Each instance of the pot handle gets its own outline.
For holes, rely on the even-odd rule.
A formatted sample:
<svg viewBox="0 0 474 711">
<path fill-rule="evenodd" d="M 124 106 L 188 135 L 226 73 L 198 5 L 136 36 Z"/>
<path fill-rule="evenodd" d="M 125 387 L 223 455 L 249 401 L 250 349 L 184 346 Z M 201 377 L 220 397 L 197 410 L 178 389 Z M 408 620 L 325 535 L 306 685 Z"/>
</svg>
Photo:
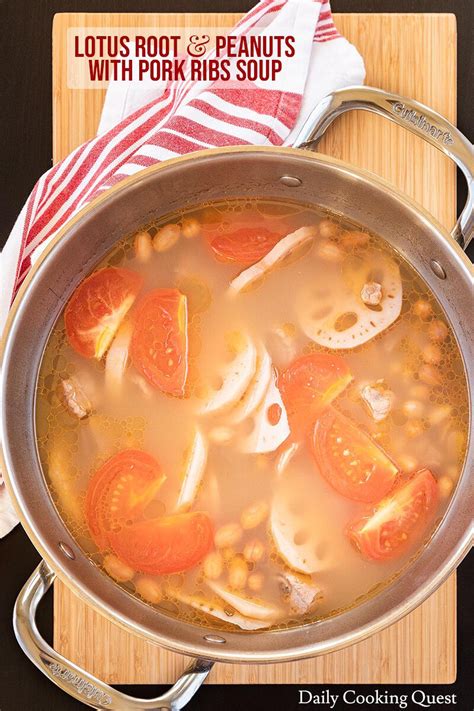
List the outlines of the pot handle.
<svg viewBox="0 0 474 711">
<path fill-rule="evenodd" d="M 421 103 L 375 88 L 360 86 L 352 86 L 332 93 L 323 98 L 307 119 L 295 140 L 295 148 L 311 149 L 315 146 L 331 123 L 340 115 L 352 109 L 363 109 L 380 115 L 406 128 L 424 139 L 451 158 L 463 172 L 468 185 L 468 197 L 464 208 L 451 234 L 464 250 L 474 236 L 474 187 L 473 183 L 474 165 L 474 147 L 466 137 L 452 124 L 439 114 Z"/>
<path fill-rule="evenodd" d="M 142 699 L 129 696 L 104 683 L 55 651 L 40 635 L 35 620 L 37 607 L 55 579 L 55 574 L 45 561 L 42 561 L 21 590 L 15 605 L 13 620 L 15 634 L 20 645 L 27 656 L 45 675 L 64 691 L 81 702 L 95 709 L 111 709 L 115 711 L 178 711 L 184 708 L 205 680 L 214 663 L 203 659 L 195 659 L 174 685 L 162 696 L 151 699 Z"/>
</svg>

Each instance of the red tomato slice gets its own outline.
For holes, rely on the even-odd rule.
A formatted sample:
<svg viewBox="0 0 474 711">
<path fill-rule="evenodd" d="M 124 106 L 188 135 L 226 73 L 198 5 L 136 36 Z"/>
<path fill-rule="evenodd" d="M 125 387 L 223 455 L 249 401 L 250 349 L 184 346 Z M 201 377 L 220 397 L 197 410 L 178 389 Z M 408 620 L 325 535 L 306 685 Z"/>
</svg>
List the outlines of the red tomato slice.
<svg viewBox="0 0 474 711">
<path fill-rule="evenodd" d="M 278 385 L 286 408 L 292 433 L 296 437 L 303 436 L 311 431 L 318 414 L 338 396 L 352 380 L 352 375 L 347 364 L 341 356 L 322 353 L 314 353 L 297 358 L 281 374 L 278 381 Z"/>
<path fill-rule="evenodd" d="M 213 527 L 207 514 L 200 512 L 173 515 L 138 522 L 110 533 L 109 537 L 111 546 L 116 555 L 135 570 L 154 575 L 181 572 L 195 566 L 213 547 Z"/>
<path fill-rule="evenodd" d="M 438 489 L 436 481 L 430 470 L 424 469 L 418 472 L 409 480 L 401 485 L 393 492 L 379 503 L 372 514 L 350 525 L 347 530 L 348 536 L 365 558 L 372 560 L 388 560 L 398 557 L 409 546 L 413 543 L 413 539 L 419 534 L 436 509 L 438 501 Z"/>
<path fill-rule="evenodd" d="M 280 233 L 272 232 L 262 226 L 256 227 L 243 227 L 233 232 L 220 235 L 214 238 L 210 243 L 211 248 L 219 261 L 225 262 L 236 263 L 247 266 L 253 264 L 263 258 L 275 245 L 284 236 Z"/>
<path fill-rule="evenodd" d="M 109 347 L 120 324 L 135 300 L 142 286 L 143 281 L 140 275 L 128 269 L 109 267 L 95 272 L 87 278 L 79 285 L 66 306 L 64 316 L 66 332 L 70 345 L 76 352 L 85 357 L 101 359 Z"/>
<path fill-rule="evenodd" d="M 348 419 L 330 407 L 316 422 L 313 435 L 313 452 L 321 472 L 334 489 L 347 498 L 367 503 L 376 502 L 386 495 L 394 485 L 398 469 L 387 455 L 371 438 Z"/>
<path fill-rule="evenodd" d="M 180 397 L 184 396 L 188 369 L 187 299 L 178 289 L 155 289 L 147 294 L 138 304 L 135 315 L 134 327 L 130 347 L 131 360 L 136 369 L 155 387 L 168 394 Z"/>
<path fill-rule="evenodd" d="M 113 456 L 102 465 L 92 477 L 87 490 L 85 508 L 88 527 L 95 542 L 100 549 L 108 548 L 110 532 L 117 526 L 121 526 L 140 515 L 156 494 L 166 478 L 157 462 L 151 455 L 139 450 L 125 450 Z"/>
</svg>

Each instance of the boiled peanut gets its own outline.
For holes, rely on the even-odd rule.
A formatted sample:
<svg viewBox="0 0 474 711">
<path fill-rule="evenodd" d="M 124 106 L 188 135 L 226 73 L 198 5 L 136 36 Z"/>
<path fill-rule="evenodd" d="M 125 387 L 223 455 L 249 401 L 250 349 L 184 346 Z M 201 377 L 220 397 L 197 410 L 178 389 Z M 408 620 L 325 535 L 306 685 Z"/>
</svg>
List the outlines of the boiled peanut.
<svg viewBox="0 0 474 711">
<path fill-rule="evenodd" d="M 441 476 L 438 481 L 438 487 L 440 494 L 443 498 L 447 498 L 451 493 L 454 487 L 454 484 L 451 478 L 447 476 Z"/>
<path fill-rule="evenodd" d="M 147 231 L 139 231 L 135 236 L 134 246 L 135 250 L 135 254 L 137 258 L 140 262 L 147 262 L 150 258 L 152 254 L 153 250 L 153 246 L 152 239 L 150 235 Z"/>
<path fill-rule="evenodd" d="M 405 431 L 408 437 L 415 438 L 421 435 L 424 429 L 423 422 L 418 419 L 412 419 L 407 422 L 405 426 Z"/>
<path fill-rule="evenodd" d="M 340 229 L 336 223 L 331 220 L 327 219 L 323 219 L 319 224 L 319 232 L 322 238 L 330 238 L 335 237 L 339 233 Z"/>
<path fill-rule="evenodd" d="M 181 233 L 181 229 L 179 225 L 171 223 L 159 228 L 153 239 L 153 247 L 158 252 L 163 252 L 169 250 L 175 245 L 179 238 Z"/>
<path fill-rule="evenodd" d="M 231 560 L 236 556 L 236 552 L 234 548 L 232 547 L 225 547 L 220 551 L 222 552 L 223 560 L 227 563 Z"/>
<path fill-rule="evenodd" d="M 264 582 L 264 576 L 261 572 L 257 572 L 249 575 L 247 583 L 248 588 L 252 591 L 257 592 L 262 590 Z"/>
<path fill-rule="evenodd" d="M 428 330 L 428 334 L 431 340 L 437 342 L 441 342 L 445 340 L 448 336 L 449 332 L 447 325 L 443 321 L 436 319 L 429 324 Z"/>
<path fill-rule="evenodd" d="M 225 340 L 227 348 L 230 354 L 234 357 L 243 351 L 246 347 L 248 342 L 244 334 L 240 331 L 230 331 L 225 334 Z"/>
<path fill-rule="evenodd" d="M 162 593 L 161 588 L 158 582 L 151 578 L 144 577 L 136 579 L 135 583 L 135 588 L 137 593 L 145 600 L 153 604 L 158 604 L 162 598 Z"/>
<path fill-rule="evenodd" d="M 430 424 L 435 426 L 439 424 L 449 417 L 451 413 L 452 409 L 450 405 L 445 404 L 434 408 L 430 413 L 428 417 Z"/>
<path fill-rule="evenodd" d="M 402 405 L 402 411 L 404 415 L 408 418 L 419 417 L 423 414 L 424 408 L 423 404 L 417 400 L 406 400 Z"/>
<path fill-rule="evenodd" d="M 423 361 L 429 364 L 436 365 L 440 363 L 442 359 L 442 352 L 440 347 L 435 343 L 429 343 L 423 348 L 421 353 Z"/>
<path fill-rule="evenodd" d="M 463 431 L 459 430 L 451 430 L 448 435 L 446 443 L 448 450 L 452 452 L 457 457 L 461 456 L 464 452 L 465 447 L 466 443 L 466 435 Z"/>
<path fill-rule="evenodd" d="M 269 506 L 265 501 L 261 500 L 254 503 L 244 509 L 241 515 L 240 521 L 243 528 L 247 530 L 258 526 L 267 518 L 269 511 Z"/>
<path fill-rule="evenodd" d="M 420 380 L 427 384 L 431 386 L 435 386 L 441 384 L 441 376 L 439 370 L 434 366 L 430 364 L 425 364 L 420 367 L 418 373 Z"/>
<path fill-rule="evenodd" d="M 237 544 L 241 538 L 243 534 L 241 526 L 237 523 L 227 523 L 216 530 L 214 539 L 216 547 L 221 548 L 225 548 L 233 546 Z"/>
<path fill-rule="evenodd" d="M 230 586 L 235 589 L 240 590 L 244 588 L 247 582 L 248 574 L 248 567 L 244 559 L 237 556 L 230 561 L 229 567 L 228 582 Z"/>
<path fill-rule="evenodd" d="M 431 306 L 430 302 L 425 299 L 418 299 L 413 306 L 413 311 L 415 315 L 424 320 L 428 319 L 432 316 L 433 312 L 432 306 Z"/>
<path fill-rule="evenodd" d="M 336 263 L 341 262 L 344 258 L 344 254 L 338 245 L 327 240 L 318 244 L 316 251 L 319 257 L 324 260 L 329 262 Z"/>
<path fill-rule="evenodd" d="M 216 580 L 221 576 L 224 566 L 224 560 L 222 555 L 217 551 L 213 551 L 206 556 L 203 562 L 203 568 L 205 577 L 211 580 Z"/>
<path fill-rule="evenodd" d="M 258 539 L 254 539 L 245 544 L 243 555 L 245 559 L 249 562 L 253 562 L 255 563 L 261 561 L 265 553 L 265 547 L 263 543 Z"/>
<path fill-rule="evenodd" d="M 104 557 L 103 566 L 107 573 L 118 582 L 126 582 L 131 580 L 134 576 L 135 572 L 132 568 L 122 561 L 116 556 L 112 554 L 109 554 Z"/>
<path fill-rule="evenodd" d="M 401 470 L 406 473 L 412 473 L 418 469 L 418 462 L 415 458 L 407 454 L 403 454 L 397 458 Z"/>
<path fill-rule="evenodd" d="M 199 222 L 196 218 L 183 218 L 181 225 L 181 230 L 184 237 L 189 239 L 194 238 L 199 236 L 201 232 L 201 226 Z"/>
</svg>

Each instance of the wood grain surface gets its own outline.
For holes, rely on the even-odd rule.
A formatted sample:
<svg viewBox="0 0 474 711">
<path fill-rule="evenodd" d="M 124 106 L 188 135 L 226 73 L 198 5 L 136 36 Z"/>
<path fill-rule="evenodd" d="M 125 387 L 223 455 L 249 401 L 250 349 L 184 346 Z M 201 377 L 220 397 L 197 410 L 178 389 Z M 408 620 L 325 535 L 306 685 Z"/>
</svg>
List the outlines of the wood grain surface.
<svg viewBox="0 0 474 711">
<path fill-rule="evenodd" d="M 454 574 L 428 601 L 395 625 L 352 647 L 311 660 L 275 665 L 216 665 L 209 679 L 210 683 L 276 683 L 452 683 L 456 676 L 456 582 Z M 365 59 L 367 71 L 366 83 L 400 93 L 427 104 L 451 120 L 456 120 L 456 26 L 454 16 L 445 14 L 335 14 L 335 21 L 342 34 L 355 44 Z M 378 117 L 360 111 L 343 117 L 333 125 L 320 145 L 320 150 L 382 175 L 423 205 L 446 227 L 451 227 L 455 219 L 455 169 L 448 159 L 413 135 Z M 118 628 L 89 607 L 60 582 L 55 587 L 54 618 L 55 622 L 54 645 L 62 654 L 110 683 L 172 683 L 188 661 L 184 657 L 167 652 Z M 219 27 L 231 27 L 240 16 L 235 14 L 138 14 L 66 13 L 55 16 L 53 31 L 53 131 L 54 161 L 59 160 L 96 131 L 104 94 L 103 90 L 72 90 L 67 88 L 66 35 L 68 27 Z"/>
</svg>

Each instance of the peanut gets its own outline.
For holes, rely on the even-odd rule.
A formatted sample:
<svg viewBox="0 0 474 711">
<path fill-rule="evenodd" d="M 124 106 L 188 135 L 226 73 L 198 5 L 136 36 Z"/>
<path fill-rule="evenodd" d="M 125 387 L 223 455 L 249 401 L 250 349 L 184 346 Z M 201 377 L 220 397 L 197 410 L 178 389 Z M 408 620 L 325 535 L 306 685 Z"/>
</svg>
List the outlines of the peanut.
<svg viewBox="0 0 474 711">
<path fill-rule="evenodd" d="M 406 400 L 402 405 L 402 411 L 407 418 L 419 417 L 423 414 L 424 408 L 423 404 L 417 400 Z"/>
<path fill-rule="evenodd" d="M 225 340 L 227 348 L 230 354 L 234 357 L 243 351 L 247 345 L 247 339 L 241 331 L 232 331 L 225 334 Z"/>
<path fill-rule="evenodd" d="M 237 523 L 229 523 L 219 527 L 215 533 L 214 541 L 217 548 L 225 548 L 233 546 L 237 544 L 241 538 L 243 533 L 241 526 Z"/>
<path fill-rule="evenodd" d="M 181 230 L 184 237 L 188 239 L 191 239 L 199 236 L 201 232 L 201 226 L 199 222 L 196 218 L 183 218 L 181 225 Z"/>
<path fill-rule="evenodd" d="M 141 262 L 147 262 L 150 258 L 152 254 L 153 250 L 153 246 L 152 241 L 150 234 L 146 231 L 139 231 L 135 236 L 134 246 L 136 258 Z"/>
<path fill-rule="evenodd" d="M 222 549 L 222 554 L 224 562 L 227 563 L 236 556 L 236 552 L 234 548 L 232 547 L 226 547 Z"/>
<path fill-rule="evenodd" d="M 406 423 L 405 427 L 405 431 L 408 437 L 415 438 L 421 435 L 424 429 L 423 422 L 418 419 L 411 419 Z"/>
<path fill-rule="evenodd" d="M 124 563 L 116 556 L 112 554 L 109 554 L 104 557 L 103 566 L 107 573 L 118 582 L 126 582 L 131 580 L 134 576 L 135 572 L 131 567 Z"/>
<path fill-rule="evenodd" d="M 224 564 L 224 560 L 222 555 L 217 551 L 213 551 L 206 556 L 203 562 L 203 568 L 205 577 L 211 580 L 215 580 L 219 578 L 223 572 Z"/>
<path fill-rule="evenodd" d="M 428 385 L 433 386 L 439 385 L 441 382 L 441 376 L 439 370 L 434 366 L 430 364 L 424 364 L 419 369 L 418 373 L 420 380 Z"/>
<path fill-rule="evenodd" d="M 446 444 L 448 449 L 453 452 L 456 457 L 460 457 L 464 452 L 465 447 L 466 443 L 466 435 L 463 431 L 459 430 L 451 430 L 447 436 Z"/>
<path fill-rule="evenodd" d="M 428 330 L 428 334 L 431 340 L 438 342 L 443 342 L 447 338 L 449 333 L 447 325 L 443 321 L 436 319 L 429 324 Z"/>
<path fill-rule="evenodd" d="M 335 237 L 339 233 L 340 229 L 336 223 L 331 220 L 327 219 L 323 219 L 319 224 L 319 232 L 322 238 L 330 238 Z"/>
<path fill-rule="evenodd" d="M 261 500 L 254 503 L 244 509 L 241 515 L 240 521 L 243 529 L 248 530 L 258 526 L 268 517 L 269 507 L 265 501 Z"/>
<path fill-rule="evenodd" d="M 135 588 L 137 593 L 145 600 L 153 604 L 158 604 L 162 598 L 162 593 L 161 588 L 158 582 L 151 578 L 144 577 L 136 579 L 135 583 Z"/>
<path fill-rule="evenodd" d="M 155 235 L 153 241 L 153 247 L 158 252 L 163 252 L 169 250 L 175 245 L 179 238 L 181 233 L 180 225 L 170 223 L 159 229 Z"/>
<path fill-rule="evenodd" d="M 228 580 L 230 587 L 239 590 L 243 589 L 247 583 L 248 573 L 248 568 L 246 562 L 240 557 L 236 557 L 230 561 Z"/>
<path fill-rule="evenodd" d="M 256 592 L 260 591 L 263 587 L 264 581 L 264 575 L 260 572 L 256 572 L 249 575 L 247 583 L 249 590 Z"/>
<path fill-rule="evenodd" d="M 243 555 L 245 559 L 249 562 L 253 562 L 255 563 L 261 561 L 265 553 L 265 547 L 263 543 L 258 539 L 253 539 L 246 544 L 244 548 Z"/>
<path fill-rule="evenodd" d="M 428 343 L 423 349 L 421 354 L 424 362 L 428 364 L 436 365 L 440 363 L 442 359 L 442 352 L 440 347 L 435 343 Z"/>
<path fill-rule="evenodd" d="M 431 304 L 427 300 L 423 299 L 418 299 L 413 306 L 413 311 L 415 315 L 424 320 L 428 319 L 432 316 L 433 312 Z"/>
<path fill-rule="evenodd" d="M 440 494 L 443 498 L 447 498 L 451 493 L 454 487 L 453 481 L 450 477 L 446 476 L 441 476 L 438 481 L 438 486 Z"/>
<path fill-rule="evenodd" d="M 431 412 L 428 417 L 430 424 L 435 426 L 438 425 L 450 416 L 452 409 L 450 405 L 445 404 L 434 408 Z"/>
<path fill-rule="evenodd" d="M 411 473 L 417 470 L 418 464 L 417 460 L 413 457 L 409 455 L 404 454 L 396 458 L 399 464 L 402 471 L 406 473 Z"/>
<path fill-rule="evenodd" d="M 319 243 L 316 250 L 319 257 L 324 260 L 329 262 L 336 263 L 341 262 L 344 258 L 344 254 L 338 245 L 328 240 L 326 240 L 320 243 Z"/>
</svg>

